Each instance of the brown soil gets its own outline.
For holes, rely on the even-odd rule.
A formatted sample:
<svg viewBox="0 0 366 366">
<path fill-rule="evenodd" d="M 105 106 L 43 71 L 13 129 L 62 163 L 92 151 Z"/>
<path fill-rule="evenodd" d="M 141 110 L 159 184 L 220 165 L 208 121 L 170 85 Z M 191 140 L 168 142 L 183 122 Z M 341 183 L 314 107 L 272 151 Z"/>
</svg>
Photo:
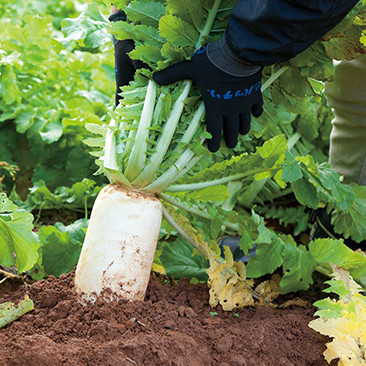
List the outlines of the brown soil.
<svg viewBox="0 0 366 366">
<path fill-rule="evenodd" d="M 161 366 L 167 365 L 184 366 L 267 366 L 271 365 L 282 366 L 316 366 L 327 365 L 322 354 L 329 339 L 311 330 L 307 325 L 313 317 L 313 309 L 297 307 L 283 309 L 261 308 L 247 308 L 237 313 L 213 309 L 208 305 L 208 290 L 206 284 L 193 285 L 185 280 L 173 285 L 162 285 L 152 276 L 145 301 L 133 303 L 98 303 L 94 306 L 84 307 L 77 303 L 73 290 L 73 272 L 58 279 L 52 278 L 34 283 L 28 287 L 16 285 L 9 280 L 0 286 L 0 302 L 21 300 L 26 292 L 35 303 L 35 310 L 0 330 L 0 365 L 53 366 L 63 365 L 78 366 L 108 365 L 125 366 L 138 365 Z"/>
</svg>

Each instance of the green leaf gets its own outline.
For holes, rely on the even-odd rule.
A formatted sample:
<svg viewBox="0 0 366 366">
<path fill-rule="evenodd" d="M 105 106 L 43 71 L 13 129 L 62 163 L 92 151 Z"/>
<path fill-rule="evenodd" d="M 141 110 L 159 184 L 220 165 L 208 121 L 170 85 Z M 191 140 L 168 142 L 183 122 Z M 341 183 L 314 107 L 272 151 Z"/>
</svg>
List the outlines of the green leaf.
<svg viewBox="0 0 366 366">
<path fill-rule="evenodd" d="M 28 312 L 34 310 L 34 305 L 33 300 L 29 299 L 28 295 L 25 295 L 24 299 L 19 301 L 19 302 L 16 306 L 13 302 L 8 302 L 0 304 L 0 329 L 8 324 L 9 324 L 23 315 Z"/>
<path fill-rule="evenodd" d="M 15 265 L 19 273 L 23 272 L 31 268 L 36 261 L 38 256 L 37 252 L 39 245 L 38 238 L 36 234 L 32 232 L 33 226 L 33 217 L 30 213 L 11 204 L 5 194 L 1 193 L 0 196 L 0 264 L 7 266 Z"/>
<path fill-rule="evenodd" d="M 88 179 L 84 179 L 83 181 L 73 184 L 71 188 L 63 186 L 59 187 L 52 192 L 50 190 L 42 180 L 35 182 L 30 190 L 30 193 L 25 202 L 18 200 L 15 202 L 22 208 L 31 211 L 37 208 L 40 209 L 59 209 L 67 208 L 73 210 L 83 208 L 81 209 L 91 208 L 92 205 L 97 195 L 102 188 L 102 186 L 97 186 L 95 181 Z"/>
<path fill-rule="evenodd" d="M 40 240 L 40 251 L 41 255 L 38 263 L 47 275 L 53 275 L 58 278 L 61 274 L 70 272 L 76 266 L 81 250 L 82 244 L 85 234 L 85 230 L 87 226 L 87 220 L 79 220 L 67 227 L 59 223 L 54 226 L 42 227 L 38 233 Z"/>
<path fill-rule="evenodd" d="M 366 239 L 366 187 L 354 185 L 350 187 L 352 187 L 352 191 L 354 194 L 354 199 L 351 204 L 349 208 L 345 210 L 336 209 L 332 215 L 331 221 L 334 226 L 336 232 L 343 234 L 345 238 L 352 237 L 355 241 L 359 242 Z"/>
<path fill-rule="evenodd" d="M 257 278 L 269 273 L 273 273 L 275 270 L 281 266 L 283 262 L 282 253 L 283 247 L 283 243 L 279 239 L 275 239 L 271 244 L 261 244 L 257 246 L 256 250 L 256 254 L 248 260 L 247 267 L 247 276 L 251 278 Z"/>
<path fill-rule="evenodd" d="M 20 102 L 20 94 L 16 79 L 16 75 L 11 65 L 7 64 L 0 64 L 0 73 L 1 77 L 0 90 L 0 95 L 6 104 L 9 105 L 15 102 Z M 5 62 L 2 59 L 1 62 Z"/>
<path fill-rule="evenodd" d="M 283 165 L 282 179 L 286 182 L 292 183 L 302 178 L 303 176 L 300 166 L 300 164 L 295 158 L 288 150 L 285 154 L 286 158 Z"/>
<path fill-rule="evenodd" d="M 130 39 L 132 38 L 139 41 L 152 46 L 156 46 L 160 48 L 161 48 L 164 43 L 164 38 L 159 34 L 158 29 L 142 24 L 144 25 L 137 25 L 133 27 L 133 31 L 134 35 Z"/>
<path fill-rule="evenodd" d="M 273 232 L 270 230 L 265 226 L 263 217 L 261 217 L 252 210 L 252 221 L 257 225 L 256 229 L 258 232 L 258 236 L 255 241 L 255 243 L 259 243 L 270 244 L 272 241 L 273 236 Z"/>
<path fill-rule="evenodd" d="M 134 22 L 139 22 L 144 25 L 151 26 L 155 26 L 158 24 L 159 20 L 165 13 L 165 8 L 162 2 L 158 1 L 150 0 L 144 1 L 133 1 L 124 9 L 126 13 L 128 20 Z"/>
<path fill-rule="evenodd" d="M 193 249 L 183 238 L 179 238 L 175 241 L 165 246 L 164 247 L 160 256 L 161 262 L 168 276 L 171 276 L 178 280 L 182 278 L 196 278 L 202 281 L 207 281 L 208 277 L 206 270 L 209 266 L 209 263 L 207 259 L 201 255 L 194 254 Z"/>
<path fill-rule="evenodd" d="M 333 32 L 337 31 L 341 31 L 341 37 L 334 37 L 330 38 L 327 42 L 323 42 L 326 52 L 327 56 L 332 59 L 339 60 L 351 60 L 357 57 L 360 53 L 360 48 L 361 50 L 360 43 L 361 31 L 360 27 L 352 24 L 352 25 L 348 23 L 349 19 L 346 18 L 343 22 L 339 24 L 337 28 Z M 340 28 L 343 27 L 343 30 Z"/>
<path fill-rule="evenodd" d="M 225 201 L 228 197 L 229 195 L 227 187 L 223 185 L 216 185 L 218 186 L 209 187 L 189 192 L 183 194 L 185 202 L 186 201 L 190 201 L 190 200 L 206 202 L 218 202 Z"/>
<path fill-rule="evenodd" d="M 281 225 L 287 226 L 291 225 L 295 225 L 293 233 L 296 236 L 308 229 L 309 213 L 304 211 L 307 209 L 303 206 L 293 207 L 285 207 L 269 206 L 271 207 L 266 206 L 261 208 L 257 207 L 256 210 L 260 213 L 265 213 L 265 217 L 268 218 L 277 219 Z"/>
<path fill-rule="evenodd" d="M 316 301 L 313 305 L 317 307 L 318 307 L 318 309 L 314 315 L 326 318 L 335 318 L 342 317 L 343 315 L 344 310 L 344 306 L 340 303 L 328 298 Z"/>
<path fill-rule="evenodd" d="M 129 53 L 129 56 L 133 59 L 141 60 L 142 61 L 149 65 L 153 66 L 163 59 L 159 48 L 151 45 L 137 45 L 134 50 Z"/>
<path fill-rule="evenodd" d="M 299 68 L 292 68 L 280 76 L 279 81 L 281 84 L 286 85 L 286 92 L 291 96 L 297 98 L 304 98 L 305 95 L 314 95 L 314 92 L 310 83 L 307 78 L 301 75 Z"/>
<path fill-rule="evenodd" d="M 133 0 L 115 0 L 113 3 L 117 10 L 118 9 L 122 9 L 132 1 Z M 106 2 L 109 7 L 110 5 L 110 1 L 104 1 Z"/>
<path fill-rule="evenodd" d="M 287 149 L 287 141 L 285 135 L 278 135 L 272 139 L 265 142 L 262 146 L 257 149 L 257 153 L 258 153 L 265 159 L 267 164 L 270 166 L 272 166 L 279 162 L 277 161 L 283 162 L 285 157 L 284 154 Z"/>
<path fill-rule="evenodd" d="M 167 42 L 162 46 L 161 51 L 162 56 L 164 56 L 165 60 L 158 63 L 158 70 L 163 69 L 167 66 L 173 63 L 177 63 L 185 60 L 189 58 L 190 54 L 184 49 L 179 47 L 175 47 L 171 42 Z"/>
<path fill-rule="evenodd" d="M 4 193 L 1 193 L 0 196 L 0 213 L 9 213 L 14 211 L 18 208 L 17 207 L 10 199 L 8 199 Z"/>
<path fill-rule="evenodd" d="M 347 209 L 350 205 L 354 196 L 350 191 L 349 187 L 345 185 L 340 182 L 340 176 L 332 169 L 328 163 L 325 163 L 318 165 L 317 170 L 318 176 L 322 186 L 328 191 L 332 198 L 336 203 L 339 208 Z"/>
<path fill-rule="evenodd" d="M 134 32 L 133 28 L 131 24 L 125 21 L 118 21 L 116 22 L 110 22 L 106 27 L 106 28 L 110 33 L 114 35 L 116 39 L 121 40 L 126 40 L 133 39 L 134 37 Z"/>
<path fill-rule="evenodd" d="M 61 137 L 63 133 L 63 127 L 61 123 L 57 120 L 53 120 L 46 124 L 39 132 L 41 137 L 44 142 L 48 143 L 52 143 L 58 141 Z"/>
<path fill-rule="evenodd" d="M 315 259 L 319 264 L 326 264 L 331 263 L 343 267 L 347 263 L 347 259 L 355 253 L 343 243 L 343 240 L 335 240 L 328 238 L 323 239 L 317 239 L 310 242 L 308 247 L 310 253 Z"/>
<path fill-rule="evenodd" d="M 366 283 L 366 257 L 361 253 L 355 252 L 346 246 L 343 242 L 343 240 L 335 240 L 327 238 L 328 239 L 317 239 L 309 243 L 309 251 L 318 265 L 328 269 L 329 273 L 331 272 L 331 268 L 329 266 L 329 262 L 344 269 L 349 271 L 356 281 L 360 282 L 364 287 Z"/>
<path fill-rule="evenodd" d="M 160 20 L 159 25 L 159 29 L 162 36 L 164 37 L 175 46 L 184 47 L 191 47 L 193 52 L 196 46 L 196 43 L 199 37 L 199 34 L 195 28 L 191 25 L 180 18 L 176 16 L 170 15 L 164 15 Z"/>
<path fill-rule="evenodd" d="M 200 1 L 180 0 L 170 0 L 167 7 L 167 12 L 172 15 L 176 15 L 181 17 L 184 21 L 193 25 L 199 33 L 202 29 L 207 15 L 207 11 L 204 10 L 203 6 L 204 4 Z"/>
<path fill-rule="evenodd" d="M 110 41 L 110 36 L 105 27 L 108 21 L 100 11 L 96 4 L 88 4 L 87 8 L 75 19 L 68 18 L 63 21 L 63 31 L 67 36 L 63 39 L 59 39 L 63 44 L 67 44 L 72 41 L 76 41 L 83 40 L 84 46 L 92 48 L 96 48 Z"/>
<path fill-rule="evenodd" d="M 317 196 L 317 191 L 315 186 L 311 183 L 305 180 L 298 180 L 291 183 L 291 186 L 294 192 L 295 196 L 299 203 L 300 203 L 311 208 L 316 209 L 318 208 L 320 202 Z"/>
<path fill-rule="evenodd" d="M 32 125 L 34 121 L 35 114 L 34 111 L 23 111 L 17 115 L 15 119 L 15 120 L 17 127 L 17 132 L 22 133 L 26 132 Z"/>
<path fill-rule="evenodd" d="M 55 228 L 62 232 L 63 233 L 68 233 L 69 235 L 70 240 L 75 243 L 83 243 L 85 236 L 86 230 L 88 226 L 89 220 L 85 219 L 80 219 L 75 221 L 71 224 L 66 226 L 63 224 L 59 222 L 55 224 Z"/>
<path fill-rule="evenodd" d="M 286 237 L 282 237 L 282 239 L 288 241 L 290 245 L 285 245 L 283 252 L 283 268 L 284 274 L 280 284 L 280 289 L 281 293 L 294 292 L 300 290 L 308 290 L 309 285 L 313 283 L 312 274 L 315 269 L 317 263 L 303 245 L 296 246 L 296 244 L 291 236 Z"/>
</svg>

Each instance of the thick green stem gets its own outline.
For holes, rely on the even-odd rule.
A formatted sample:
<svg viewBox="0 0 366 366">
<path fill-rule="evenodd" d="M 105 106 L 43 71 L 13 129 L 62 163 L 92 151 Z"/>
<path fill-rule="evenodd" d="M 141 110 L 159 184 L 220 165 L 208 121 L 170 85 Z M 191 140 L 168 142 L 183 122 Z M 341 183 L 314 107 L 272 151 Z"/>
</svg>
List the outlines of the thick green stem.
<svg viewBox="0 0 366 366">
<path fill-rule="evenodd" d="M 165 187 L 169 184 L 176 174 L 182 168 L 194 157 L 194 153 L 189 148 L 182 153 L 178 159 L 162 176 L 157 179 L 152 183 L 145 188 L 149 192 L 156 194 L 158 194 L 163 191 Z"/>
<path fill-rule="evenodd" d="M 278 79 L 285 71 L 289 69 L 289 66 L 282 66 L 282 67 L 269 77 L 266 81 L 262 86 L 261 90 L 262 92 L 267 89 L 270 85 L 272 85 L 274 81 Z"/>
<path fill-rule="evenodd" d="M 176 185 L 168 187 L 165 191 L 170 192 L 195 191 L 194 190 L 202 189 L 222 184 L 232 181 L 240 179 L 257 174 L 281 169 L 281 167 L 274 167 L 276 168 L 257 169 L 259 170 L 249 171 L 245 173 L 241 173 L 225 177 L 210 181 L 196 183 Z"/>
<path fill-rule="evenodd" d="M 157 171 L 163 161 L 170 144 L 183 110 L 184 106 L 184 101 L 188 95 L 192 85 L 192 81 L 187 80 L 183 82 L 184 88 L 173 108 L 167 121 L 162 134 L 158 142 L 156 152 L 151 157 L 149 162 L 143 170 L 141 170 L 137 178 L 133 181 L 133 185 L 143 187 L 153 182 Z M 210 32 L 220 6 L 221 0 L 216 0 L 213 5 L 213 6 L 209 12 L 205 25 L 201 32 L 196 44 L 196 49 L 202 46 L 204 41 L 204 37 L 208 36 Z M 192 128 L 189 133 L 193 135 L 195 131 Z M 127 178 L 131 176 L 126 173 Z"/>
<path fill-rule="evenodd" d="M 132 123 L 133 126 L 136 126 L 136 128 L 131 128 L 130 126 L 130 129 L 128 133 L 128 136 L 125 142 L 125 148 L 128 152 L 129 151 L 132 149 L 136 134 L 138 126 L 138 123 L 135 119 Z"/>
<path fill-rule="evenodd" d="M 184 169 L 179 172 L 174 179 L 173 183 L 174 182 L 177 181 L 189 171 L 197 164 L 199 160 L 201 160 L 203 156 L 201 155 L 196 155 L 191 159 Z"/>
<path fill-rule="evenodd" d="M 158 98 L 158 100 L 155 107 L 153 115 L 153 123 L 158 121 L 160 117 L 160 115 L 163 109 L 164 101 L 165 100 L 163 100 L 166 95 L 163 93 L 161 93 Z"/>
<path fill-rule="evenodd" d="M 152 155 L 149 161 L 146 166 L 133 182 L 134 185 L 139 186 L 143 186 L 150 183 L 154 180 L 154 177 L 162 162 L 168 149 L 177 126 L 181 116 L 184 106 L 184 101 L 187 97 L 193 82 L 189 81 L 183 82 L 184 88 L 174 105 L 166 123 L 164 127 L 163 132 L 159 139 L 157 146 L 156 152 Z"/>
<path fill-rule="evenodd" d="M 126 169 L 125 174 L 127 178 L 131 181 L 143 170 L 146 158 L 147 142 L 148 135 L 152 120 L 153 113 L 155 104 L 157 85 L 154 81 L 150 80 L 148 86 L 145 101 L 141 115 L 140 121 L 138 127 L 135 140 L 129 159 Z"/>
<path fill-rule="evenodd" d="M 301 138 L 301 134 L 298 132 L 294 133 L 288 140 L 288 142 L 287 144 L 288 150 L 291 150 L 296 144 L 300 139 Z"/>
<path fill-rule="evenodd" d="M 178 148 L 176 155 L 179 156 L 176 162 L 172 163 L 171 167 L 157 179 L 152 183 L 145 188 L 148 191 L 157 194 L 165 190 L 165 188 L 171 184 L 176 181 L 177 177 L 184 168 L 191 162 L 195 155 L 191 149 Z M 181 142 L 185 144 L 189 144 L 192 140 L 201 122 L 201 120 L 205 110 L 203 102 L 201 102 L 192 119 L 190 123 L 181 140 Z"/>
<path fill-rule="evenodd" d="M 204 37 L 209 35 L 211 31 L 212 26 L 218 13 L 221 2 L 221 0 L 215 0 L 215 2 L 209 12 L 205 25 L 200 34 L 200 36 L 196 44 L 196 49 L 200 48 L 203 45 Z"/>
<path fill-rule="evenodd" d="M 185 232 L 174 220 L 169 214 L 165 208 L 163 206 L 163 215 L 164 217 L 171 226 L 186 240 L 196 249 L 202 254 L 207 257 L 207 253 L 201 248 L 197 245 L 195 241 L 187 234 Z"/>
<path fill-rule="evenodd" d="M 191 142 L 197 130 L 201 123 L 202 118 L 205 112 L 204 102 L 201 102 L 198 107 L 191 121 L 187 129 L 183 135 L 181 142 L 187 144 Z"/>
<path fill-rule="evenodd" d="M 243 178 L 244 174 L 243 172 L 242 174 L 238 174 L 210 181 L 204 182 L 195 183 L 187 184 L 176 185 L 168 187 L 165 191 L 170 192 L 174 192 L 193 191 L 198 190 L 218 185 L 227 183 L 231 181 L 236 180 Z"/>
<path fill-rule="evenodd" d="M 165 201 L 177 207 L 196 215 L 209 220 L 212 220 L 211 216 L 206 212 L 194 207 L 191 207 L 186 204 L 180 202 L 176 200 L 172 197 L 163 193 L 162 193 L 158 196 L 161 198 Z M 237 232 L 242 232 L 242 230 L 238 224 L 235 224 L 224 220 L 223 225 L 224 225 L 233 230 Z"/>
</svg>

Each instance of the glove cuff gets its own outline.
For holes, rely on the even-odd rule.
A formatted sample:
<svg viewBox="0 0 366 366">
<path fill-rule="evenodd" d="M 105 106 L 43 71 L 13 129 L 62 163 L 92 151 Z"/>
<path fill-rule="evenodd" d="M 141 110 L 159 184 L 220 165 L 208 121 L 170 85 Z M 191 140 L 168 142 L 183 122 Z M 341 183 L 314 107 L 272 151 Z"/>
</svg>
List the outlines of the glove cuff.
<svg viewBox="0 0 366 366">
<path fill-rule="evenodd" d="M 109 18 L 108 18 L 110 22 L 122 21 L 126 21 L 126 15 L 124 11 L 122 10 L 120 10 L 115 13 L 109 16 Z"/>
<path fill-rule="evenodd" d="M 238 58 L 231 50 L 224 34 L 224 36 L 220 40 L 207 44 L 207 56 L 211 63 L 221 70 L 233 76 L 240 77 L 245 77 L 253 75 L 261 69 L 261 67 L 250 63 Z"/>
</svg>

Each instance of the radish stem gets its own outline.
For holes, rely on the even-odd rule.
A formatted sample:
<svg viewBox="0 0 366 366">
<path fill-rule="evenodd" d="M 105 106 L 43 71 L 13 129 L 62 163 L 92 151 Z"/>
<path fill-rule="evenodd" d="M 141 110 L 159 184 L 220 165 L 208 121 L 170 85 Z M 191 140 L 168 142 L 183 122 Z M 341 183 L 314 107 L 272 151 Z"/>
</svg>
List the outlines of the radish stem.
<svg viewBox="0 0 366 366">
<path fill-rule="evenodd" d="M 147 142 L 146 142 L 148 135 L 148 129 L 151 125 L 152 119 L 156 96 L 156 89 L 157 87 L 154 81 L 150 80 L 148 86 L 144 106 L 141 114 L 141 118 L 138 127 L 135 139 L 125 173 L 125 176 L 131 181 L 143 170 L 146 157 Z"/>
<path fill-rule="evenodd" d="M 186 204 L 180 202 L 176 200 L 172 197 L 166 194 L 162 193 L 158 196 L 161 198 L 168 203 L 169 203 L 177 207 L 196 215 L 209 220 L 212 220 L 211 216 L 205 211 L 203 211 L 195 207 L 191 207 Z M 235 224 L 230 222 L 224 221 L 223 224 L 224 225 L 232 229 L 237 232 L 242 232 L 242 230 L 238 224 Z"/>
<path fill-rule="evenodd" d="M 174 105 L 167 121 L 165 125 L 162 133 L 158 141 L 156 152 L 151 156 L 149 161 L 146 165 L 144 169 L 141 173 L 132 183 L 137 186 L 143 186 L 147 184 L 152 182 L 157 171 L 161 164 L 168 149 L 180 118 L 184 107 L 184 101 L 187 97 L 191 87 L 192 82 L 188 81 L 183 82 L 184 88 Z"/>
</svg>

